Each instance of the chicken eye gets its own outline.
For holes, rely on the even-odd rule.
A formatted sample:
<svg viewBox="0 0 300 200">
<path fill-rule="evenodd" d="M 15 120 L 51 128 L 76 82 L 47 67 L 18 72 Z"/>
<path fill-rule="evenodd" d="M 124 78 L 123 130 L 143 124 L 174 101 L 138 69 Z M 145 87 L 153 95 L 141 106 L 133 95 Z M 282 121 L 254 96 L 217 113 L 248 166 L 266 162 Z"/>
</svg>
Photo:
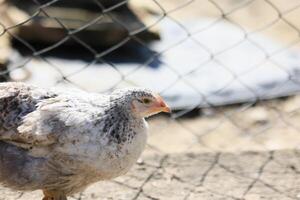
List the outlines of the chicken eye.
<svg viewBox="0 0 300 200">
<path fill-rule="evenodd" d="M 143 100 L 144 105 L 145 104 L 148 104 L 152 101 L 150 99 L 146 98 L 144 99 Z"/>
</svg>

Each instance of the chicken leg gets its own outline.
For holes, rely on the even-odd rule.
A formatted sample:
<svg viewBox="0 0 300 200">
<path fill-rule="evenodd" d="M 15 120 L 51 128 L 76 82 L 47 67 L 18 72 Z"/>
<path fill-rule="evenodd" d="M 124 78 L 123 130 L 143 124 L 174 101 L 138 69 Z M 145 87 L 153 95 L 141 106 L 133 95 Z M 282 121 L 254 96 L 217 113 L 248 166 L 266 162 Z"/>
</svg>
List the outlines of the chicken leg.
<svg viewBox="0 0 300 200">
<path fill-rule="evenodd" d="M 63 192 L 55 190 L 56 191 L 51 190 L 53 191 L 43 190 L 44 196 L 42 200 L 67 200 L 67 198 L 65 194 Z"/>
</svg>

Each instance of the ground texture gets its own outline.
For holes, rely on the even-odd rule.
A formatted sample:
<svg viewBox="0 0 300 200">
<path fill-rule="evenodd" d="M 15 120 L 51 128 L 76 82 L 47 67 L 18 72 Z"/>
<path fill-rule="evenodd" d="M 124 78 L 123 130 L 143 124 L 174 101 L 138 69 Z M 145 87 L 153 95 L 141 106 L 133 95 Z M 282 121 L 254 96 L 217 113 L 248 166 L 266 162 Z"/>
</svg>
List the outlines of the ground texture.
<svg viewBox="0 0 300 200">
<path fill-rule="evenodd" d="M 279 200 L 300 199 L 300 151 L 287 150 L 283 151 L 255 152 L 245 152 L 237 154 L 229 153 L 175 154 L 166 155 L 146 156 L 125 176 L 119 178 L 113 181 L 105 182 L 101 182 L 91 185 L 86 191 L 71 198 L 81 200 L 97 199 L 132 200 L 137 199 L 141 200 L 168 199 L 177 200 L 200 199 L 209 200 L 234 199 L 257 200 L 266 199 L 271 200 Z M 42 199 L 41 191 L 24 193 L 10 191 L 9 189 L 1 188 L 1 195 L 0 199 L 15 200 Z"/>
</svg>

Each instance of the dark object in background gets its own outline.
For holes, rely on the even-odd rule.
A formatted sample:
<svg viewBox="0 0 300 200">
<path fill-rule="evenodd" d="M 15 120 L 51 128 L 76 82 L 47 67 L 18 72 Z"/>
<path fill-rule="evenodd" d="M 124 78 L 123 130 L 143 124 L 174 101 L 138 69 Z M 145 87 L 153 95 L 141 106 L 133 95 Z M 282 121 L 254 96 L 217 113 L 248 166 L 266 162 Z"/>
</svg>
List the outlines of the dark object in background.
<svg viewBox="0 0 300 200">
<path fill-rule="evenodd" d="M 8 72 L 7 63 L 1 63 L 0 61 L 0 82 L 5 82 L 10 80 L 10 77 Z"/>
<path fill-rule="evenodd" d="M 100 47 L 104 48 L 111 47 L 118 44 L 128 38 L 130 33 L 136 31 L 139 33 L 134 35 L 145 42 L 148 42 L 159 39 L 159 34 L 145 29 L 145 26 L 130 9 L 127 4 L 127 1 L 117 0 L 71 0 L 63 0 L 55 2 L 48 0 L 39 0 L 40 5 L 31 1 L 11 0 L 9 2 L 26 13 L 30 16 L 34 16 L 26 23 L 19 27 L 18 36 L 30 44 L 41 44 L 48 46 L 63 41 L 60 45 L 68 45 L 66 46 L 81 45 L 71 36 L 73 35 L 77 37 L 85 43 L 93 47 Z M 55 19 L 59 20 L 60 24 Z"/>
</svg>

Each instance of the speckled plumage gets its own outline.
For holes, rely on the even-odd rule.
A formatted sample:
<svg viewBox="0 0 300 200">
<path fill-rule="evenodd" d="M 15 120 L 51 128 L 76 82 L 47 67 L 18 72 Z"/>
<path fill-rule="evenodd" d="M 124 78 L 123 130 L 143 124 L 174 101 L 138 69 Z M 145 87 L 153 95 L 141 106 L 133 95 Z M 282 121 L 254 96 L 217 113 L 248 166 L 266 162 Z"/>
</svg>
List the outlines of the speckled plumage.
<svg viewBox="0 0 300 200">
<path fill-rule="evenodd" d="M 132 114 L 128 108 L 129 102 L 133 98 L 140 95 L 150 95 L 150 91 L 139 89 L 118 90 L 109 95 L 104 95 L 81 92 L 64 92 L 53 89 L 48 90 L 25 84 L 24 83 L 0 83 L 0 182 L 9 187 L 20 190 L 28 190 L 45 189 L 50 191 L 59 189 L 68 195 L 81 191 L 90 184 L 100 180 L 110 179 L 125 173 L 136 161 L 144 148 L 147 136 L 145 120 Z"/>
</svg>

